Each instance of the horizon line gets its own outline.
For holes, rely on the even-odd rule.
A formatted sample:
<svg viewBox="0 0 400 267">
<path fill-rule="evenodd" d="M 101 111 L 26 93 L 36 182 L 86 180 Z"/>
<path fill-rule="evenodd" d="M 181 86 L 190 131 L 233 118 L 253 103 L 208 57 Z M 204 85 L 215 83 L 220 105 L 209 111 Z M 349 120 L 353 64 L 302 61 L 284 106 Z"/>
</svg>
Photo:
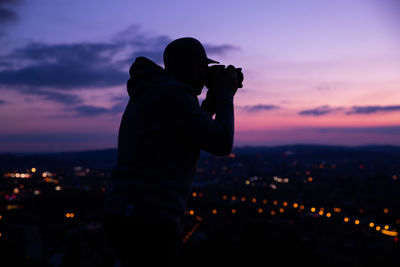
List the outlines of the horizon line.
<svg viewBox="0 0 400 267">
<path fill-rule="evenodd" d="M 359 145 L 341 145 L 323 144 L 301 143 L 292 143 L 294 144 L 278 145 L 238 145 L 233 147 L 232 152 L 238 148 L 271 148 L 286 147 L 303 146 L 326 147 L 339 147 L 350 148 L 371 147 L 389 147 L 400 148 L 400 145 L 390 144 L 378 144 L 374 143 Z M 5 152 L 0 151 L 0 155 L 11 154 L 15 155 L 28 154 L 32 155 L 37 154 L 51 154 L 74 153 L 78 153 L 93 152 L 109 150 L 118 150 L 117 147 L 108 148 L 90 149 L 79 150 L 51 151 L 40 151 L 42 152 L 34 151 L 24 151 L 20 152 L 4 151 Z M 202 150 L 201 151 L 208 153 L 206 151 Z"/>
</svg>

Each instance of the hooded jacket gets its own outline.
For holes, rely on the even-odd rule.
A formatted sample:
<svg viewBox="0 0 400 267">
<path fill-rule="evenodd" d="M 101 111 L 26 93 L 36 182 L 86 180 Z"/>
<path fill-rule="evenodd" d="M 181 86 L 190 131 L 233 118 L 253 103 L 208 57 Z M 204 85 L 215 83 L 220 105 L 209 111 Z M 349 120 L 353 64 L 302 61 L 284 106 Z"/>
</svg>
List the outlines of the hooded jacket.
<svg viewBox="0 0 400 267">
<path fill-rule="evenodd" d="M 113 213 L 138 216 L 145 218 L 172 221 L 178 223 L 185 210 L 187 201 L 192 189 L 192 183 L 201 149 L 217 156 L 223 156 L 230 153 L 233 145 L 234 125 L 233 96 L 221 94 L 212 96 L 208 94 L 201 107 L 194 91 L 189 85 L 179 82 L 164 69 L 145 57 L 137 57 L 130 69 L 130 78 L 127 84 L 127 88 L 130 99 L 121 120 L 118 138 L 118 161 L 112 172 L 106 194 L 106 213 Z M 213 107 L 207 107 L 207 103 L 218 103 Z M 215 119 L 211 118 L 215 109 Z"/>
</svg>

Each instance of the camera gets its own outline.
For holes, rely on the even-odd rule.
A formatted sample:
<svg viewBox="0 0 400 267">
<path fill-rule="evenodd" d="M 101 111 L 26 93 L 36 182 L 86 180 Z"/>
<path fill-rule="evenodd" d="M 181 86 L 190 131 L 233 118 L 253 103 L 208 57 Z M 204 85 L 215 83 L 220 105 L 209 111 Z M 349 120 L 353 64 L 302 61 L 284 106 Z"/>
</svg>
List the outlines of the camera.
<svg viewBox="0 0 400 267">
<path fill-rule="evenodd" d="M 242 72 L 242 68 L 235 68 L 231 65 L 227 67 L 225 67 L 225 65 L 213 65 L 209 67 L 208 66 L 207 73 L 206 82 L 205 84 L 208 89 L 216 87 L 215 86 L 215 79 L 217 79 L 218 75 L 219 72 L 224 71 L 228 71 L 228 68 L 234 68 L 235 74 L 236 72 L 236 83 L 238 88 L 242 88 L 243 86 L 242 82 L 243 82 L 244 77 Z"/>
</svg>

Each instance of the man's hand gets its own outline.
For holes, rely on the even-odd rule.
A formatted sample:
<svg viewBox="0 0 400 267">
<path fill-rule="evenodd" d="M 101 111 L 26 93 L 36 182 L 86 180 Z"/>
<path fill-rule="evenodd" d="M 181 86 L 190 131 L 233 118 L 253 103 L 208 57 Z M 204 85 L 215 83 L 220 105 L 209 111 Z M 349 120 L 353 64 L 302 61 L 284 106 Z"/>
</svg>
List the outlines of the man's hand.
<svg viewBox="0 0 400 267">
<path fill-rule="evenodd" d="M 234 65 L 229 65 L 226 69 L 224 65 L 213 65 L 210 69 L 206 85 L 207 88 L 212 91 L 215 96 L 224 96 L 233 97 L 236 93 L 239 85 L 238 83 L 238 79 Z"/>
<path fill-rule="evenodd" d="M 213 94 L 213 92 L 212 90 L 208 90 L 206 96 L 206 98 L 202 101 L 201 108 L 206 112 L 212 117 L 216 112 L 216 104 L 217 106 L 216 98 Z"/>
</svg>

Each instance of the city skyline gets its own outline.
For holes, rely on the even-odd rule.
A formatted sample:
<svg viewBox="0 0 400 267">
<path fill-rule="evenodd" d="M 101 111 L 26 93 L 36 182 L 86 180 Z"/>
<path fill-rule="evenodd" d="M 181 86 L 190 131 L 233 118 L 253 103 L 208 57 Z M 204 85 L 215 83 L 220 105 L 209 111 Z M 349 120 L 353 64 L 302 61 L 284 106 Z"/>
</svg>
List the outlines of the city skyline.
<svg viewBox="0 0 400 267">
<path fill-rule="evenodd" d="M 163 48 L 173 39 L 190 35 L 203 42 L 209 56 L 227 65 L 232 64 L 242 68 L 245 76 L 244 87 L 238 90 L 235 100 L 235 146 L 255 145 L 320 144 L 353 146 L 368 144 L 383 144 L 400 145 L 400 59 L 397 16 L 400 10 L 396 1 L 357 0 L 320 2 L 312 0 L 298 2 L 248 1 L 246 5 L 224 1 L 203 1 L 199 3 L 176 1 L 165 2 L 157 1 L 151 3 L 123 1 L 113 2 L 99 1 L 39 1 L 3 1 L 0 6 L 4 11 L 0 18 L 0 43 L 3 48 L 0 54 L 0 152 L 67 151 L 109 148 L 116 147 L 120 119 L 128 99 L 125 85 L 130 65 L 136 56 L 145 56 L 161 65 Z M 206 88 L 198 99 L 204 99 Z"/>
</svg>

